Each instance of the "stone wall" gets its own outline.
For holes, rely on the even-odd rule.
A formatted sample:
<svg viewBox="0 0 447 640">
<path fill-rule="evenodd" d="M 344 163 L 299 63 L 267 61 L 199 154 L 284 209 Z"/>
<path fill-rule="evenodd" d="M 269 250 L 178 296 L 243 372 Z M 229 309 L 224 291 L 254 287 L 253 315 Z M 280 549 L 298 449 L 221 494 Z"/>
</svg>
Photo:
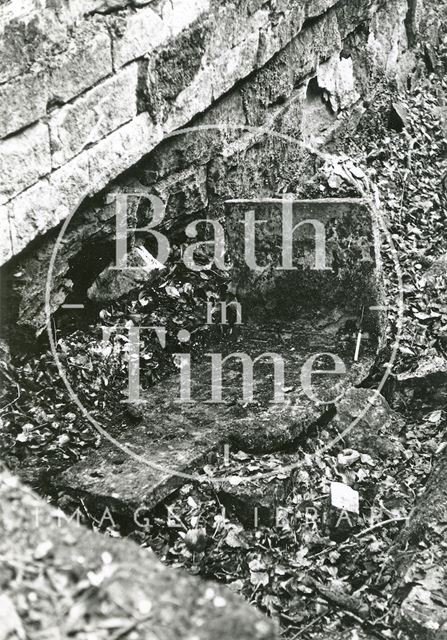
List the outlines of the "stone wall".
<svg viewBox="0 0 447 640">
<path fill-rule="evenodd" d="M 365 75 L 354 50 L 357 29 L 367 29 L 368 35 L 363 57 L 389 74 L 395 73 L 399 56 L 407 49 L 406 20 L 409 7 L 406 0 L 391 0 L 385 4 L 371 0 L 309 0 L 297 3 L 290 0 L 248 0 L 223 2 L 215 0 L 52 0 L 16 0 L 0 5 L 0 165 L 3 178 L 0 187 L 0 265 L 21 252 L 35 238 L 58 225 L 86 193 L 95 194 L 157 146 L 166 134 L 186 124 L 233 89 L 239 96 L 238 83 L 250 77 L 242 96 L 246 124 L 258 124 L 268 110 L 294 97 L 294 88 L 313 73 L 318 79 L 318 86 L 330 95 L 330 104 L 336 114 L 351 107 L 365 94 Z M 345 45 L 351 39 L 350 51 Z"/>
</svg>

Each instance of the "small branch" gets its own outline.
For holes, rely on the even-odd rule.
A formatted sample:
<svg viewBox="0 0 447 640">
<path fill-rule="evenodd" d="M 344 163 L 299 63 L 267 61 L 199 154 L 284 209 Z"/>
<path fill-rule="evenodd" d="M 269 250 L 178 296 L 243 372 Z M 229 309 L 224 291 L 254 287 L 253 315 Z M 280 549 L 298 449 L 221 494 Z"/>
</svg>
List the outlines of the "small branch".
<svg viewBox="0 0 447 640">
<path fill-rule="evenodd" d="M 358 533 L 353 535 L 351 539 L 342 544 L 337 547 L 335 544 L 313 555 L 308 557 L 309 560 L 314 559 L 321 556 L 334 550 L 339 551 L 347 548 L 353 544 L 353 538 L 358 539 L 368 534 L 374 530 L 395 522 L 407 521 L 409 517 L 397 517 L 382 521 Z"/>
<path fill-rule="evenodd" d="M 389 524 L 408 520 L 408 517 L 396 517 L 398 518 L 393 518 L 377 523 L 374 525 L 358 533 L 353 536 L 355 538 L 359 538 L 364 536 L 376 529 Z"/>
<path fill-rule="evenodd" d="M 140 625 L 146 622 L 153 617 L 153 613 L 140 619 L 136 619 L 125 628 L 120 630 L 116 633 L 112 635 L 110 640 L 120 640 L 126 636 L 134 630 Z M 156 638 L 155 634 L 151 634 Z"/>
<path fill-rule="evenodd" d="M 21 389 L 19 384 L 10 376 L 2 369 L 0 369 L 0 371 L 10 382 L 16 386 L 17 393 L 17 397 L 13 400 L 0 409 L 1 414 L 2 413 L 12 405 L 18 401 L 20 399 L 21 395 Z"/>
<path fill-rule="evenodd" d="M 299 630 L 290 640 L 296 640 L 304 633 L 322 619 L 326 614 L 326 612 L 319 615 L 306 625 Z"/>
<path fill-rule="evenodd" d="M 309 576 L 304 582 L 307 586 L 312 587 L 322 596 L 327 600 L 332 603 L 354 613 L 354 614 L 364 620 L 369 614 L 369 606 L 363 602 L 358 598 L 341 590 L 326 585 Z"/>
</svg>

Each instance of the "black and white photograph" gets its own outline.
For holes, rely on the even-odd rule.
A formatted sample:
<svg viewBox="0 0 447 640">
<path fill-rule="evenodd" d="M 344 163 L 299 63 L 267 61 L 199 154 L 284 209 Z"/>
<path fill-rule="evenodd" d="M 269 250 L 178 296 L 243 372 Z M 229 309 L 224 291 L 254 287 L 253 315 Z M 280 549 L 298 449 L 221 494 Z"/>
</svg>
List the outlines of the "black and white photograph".
<svg viewBox="0 0 447 640">
<path fill-rule="evenodd" d="M 0 640 L 447 640 L 447 0 L 0 0 Z"/>
</svg>

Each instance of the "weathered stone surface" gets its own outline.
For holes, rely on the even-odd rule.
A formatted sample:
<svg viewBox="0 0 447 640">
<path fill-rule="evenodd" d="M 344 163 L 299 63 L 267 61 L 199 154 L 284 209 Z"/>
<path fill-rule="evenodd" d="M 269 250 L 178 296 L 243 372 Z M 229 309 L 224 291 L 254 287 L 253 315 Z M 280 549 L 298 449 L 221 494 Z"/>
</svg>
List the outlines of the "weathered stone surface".
<svg viewBox="0 0 447 640">
<path fill-rule="evenodd" d="M 404 629 L 411 637 L 420 640 L 444 640 L 447 636 L 447 614 L 445 606 L 440 602 L 438 597 L 429 590 L 417 584 L 412 589 L 401 605 L 400 614 L 401 618 L 400 622 Z M 444 588 L 447 589 L 447 579 Z M 441 594 L 442 601 L 444 599 Z"/>
<path fill-rule="evenodd" d="M 53 510 L 41 499 L 3 470 L 0 474 L 0 580 L 3 594 L 9 596 L 29 637 L 51 629 L 65 638 L 75 629 L 89 628 L 97 640 L 110 638 L 111 628 L 102 626 L 105 620 L 120 619 L 116 628 L 118 632 L 140 620 L 138 631 L 146 637 L 156 637 L 160 640 L 170 640 L 174 637 L 204 640 L 272 640 L 277 637 L 275 626 L 256 609 L 221 585 L 208 582 L 164 566 L 158 561 L 152 552 L 126 540 L 119 540 L 89 531 L 76 523 L 76 515 L 71 523 L 60 511 Z M 24 565 L 39 578 L 40 589 L 35 589 L 35 580 L 21 581 L 20 590 L 14 589 L 16 568 Z M 87 608 L 79 607 L 79 584 L 94 585 L 97 597 L 90 599 Z M 70 611 L 71 606 L 77 607 L 75 618 L 57 616 L 57 611 L 65 610 L 67 603 Z M 31 616 L 27 600 L 28 592 L 33 594 L 33 612 L 40 615 Z"/>
<path fill-rule="evenodd" d="M 51 8 L 47 6 L 44 11 L 41 3 L 37 0 L 15 0 L 4 2 L 0 5 L 0 83 L 7 82 L 23 74 L 30 72 L 33 66 L 42 61 L 46 63 L 51 56 L 63 49 L 68 38 L 67 23 L 74 20 L 67 20 L 69 13 L 64 11 L 65 7 L 59 7 L 59 12 L 53 4 Z"/>
<path fill-rule="evenodd" d="M 334 113 L 338 113 L 342 110 L 350 107 L 360 98 L 360 94 L 355 90 L 355 82 L 352 57 L 342 57 L 338 54 L 334 54 L 327 62 L 323 62 L 318 68 L 317 73 L 318 86 L 327 91 L 329 102 Z"/>
<path fill-rule="evenodd" d="M 154 127 L 147 113 L 143 113 L 118 129 L 96 145 L 88 152 L 88 156 L 91 187 L 93 191 L 101 190 L 120 174 L 140 160 L 142 156 L 150 152 L 163 137 L 163 133 L 160 128 Z"/>
<path fill-rule="evenodd" d="M 38 65 L 28 73 L 0 87 L 0 138 L 34 122 L 45 115 L 48 103 L 65 102 L 87 89 L 112 72 L 111 44 L 109 34 L 104 25 L 92 22 L 75 29 L 73 36 L 66 41 L 66 48 L 62 53 L 56 48 L 53 55 L 48 54 L 43 63 Z M 52 27 L 48 26 L 50 34 Z"/>
<path fill-rule="evenodd" d="M 150 7 L 146 7 L 136 12 L 129 12 L 124 19 L 120 17 L 115 29 L 116 33 L 114 40 L 114 64 L 117 69 L 130 61 L 141 57 L 165 43 L 170 39 L 177 36 L 203 14 L 209 11 L 210 7 L 209 0 L 174 0 L 173 2 L 165 0 L 157 11 Z"/>
<path fill-rule="evenodd" d="M 51 172 L 51 161 L 48 126 L 44 124 L 37 124 L 25 130 L 21 133 L 0 142 L 0 172 L 1 176 L 0 191 L 0 205 L 18 193 L 35 183 L 41 177 Z"/>
<path fill-rule="evenodd" d="M 54 172 L 49 176 L 28 189 L 12 200 L 7 205 L 10 217 L 14 253 L 18 253 L 37 235 L 43 234 L 70 215 L 88 194 L 96 193 L 117 176 L 137 161 L 158 142 L 162 134 L 157 132 L 151 123 L 148 114 L 144 113 L 121 127 L 91 149 L 84 152 Z"/>
<path fill-rule="evenodd" d="M 163 20 L 167 25 L 170 31 L 171 37 L 175 38 L 190 25 L 202 15 L 210 11 L 213 7 L 210 0 L 176 0 L 172 1 L 165 1 L 161 8 L 161 15 Z"/>
<path fill-rule="evenodd" d="M 310 0 L 299 5 L 284 1 L 280 11 L 273 11 L 260 2 L 245 4 L 211 4 L 207 1 L 165 0 L 156 6 L 133 3 L 121 12 L 115 10 L 125 5 L 92 0 L 78 4 L 58 5 L 49 9 L 48 16 L 36 32 L 36 51 L 27 48 L 26 69 L 36 72 L 0 87 L 0 111 L 4 112 L 0 137 L 44 116 L 48 107 L 52 110 L 53 170 L 135 114 L 133 103 L 125 109 L 120 97 L 126 93 L 124 86 L 117 94 L 118 109 L 112 114 L 99 86 L 58 112 L 57 105 L 71 100 L 113 73 L 112 48 L 115 68 L 148 54 L 145 90 L 142 72 L 137 93 L 139 110 L 147 108 L 150 115 L 164 130 L 143 121 L 143 114 L 88 150 L 92 187 L 101 189 L 152 150 L 165 134 L 185 125 L 224 95 L 226 101 L 233 86 L 236 97 L 242 96 L 244 115 L 250 125 L 271 124 L 277 118 L 290 135 L 300 136 L 306 97 L 303 87 L 311 73 L 319 74 L 330 101 L 342 110 L 348 108 L 358 94 L 365 95 L 368 83 L 359 83 L 358 67 L 365 76 L 371 74 L 372 64 L 359 64 L 357 52 L 366 48 L 366 36 L 357 30 L 358 25 L 370 20 L 377 9 L 363 0 L 344 3 L 333 0 Z M 392 0 L 397 9 L 390 18 L 388 8 L 380 8 L 381 20 L 387 19 L 385 33 L 377 50 L 395 56 L 405 47 L 395 44 L 402 25 L 404 0 Z M 344 41 L 352 34 L 363 41 L 353 51 L 352 58 L 339 57 Z M 93 103 L 87 102 L 90 94 L 99 98 L 98 112 L 105 115 L 100 127 L 90 135 L 97 121 Z M 54 21 L 59 40 L 44 38 L 48 25 Z M 39 12 L 37 6 L 33 4 L 23 24 L 32 24 Z M 20 207 L 32 210 L 34 205 L 21 199 Z M 52 208 L 62 210 L 53 193 Z M 329 58 L 338 63 L 333 75 Z M 23 29 L 21 43 L 31 36 Z M 381 26 L 376 19 L 372 37 Z M 377 56 L 377 64 L 387 64 L 383 57 Z M 81 18 L 87 11 L 91 14 L 87 20 Z M 308 119 L 315 119 L 313 111 L 308 113 Z M 15 243 L 21 250 L 25 243 Z"/>
<path fill-rule="evenodd" d="M 87 194 L 95 193 L 137 161 L 158 142 L 157 133 L 150 121 L 148 114 L 144 113 L 125 125 L 121 127 L 91 149 L 84 152 L 51 174 L 49 178 L 41 180 L 7 204 L 11 221 L 14 253 L 19 253 L 37 235 L 44 233 L 55 226 L 73 212 Z"/>
<path fill-rule="evenodd" d="M 36 236 L 44 233 L 55 226 L 73 212 L 74 208 L 79 204 L 82 196 L 86 194 L 90 186 L 87 158 L 83 156 L 75 159 L 51 175 L 51 177 L 40 181 L 14 199 L 7 205 L 11 222 L 11 230 L 14 253 L 19 253 Z"/>
<path fill-rule="evenodd" d="M 334 422 L 343 438 L 343 442 L 354 449 L 381 458 L 395 458 L 401 455 L 403 448 L 397 436 L 395 420 L 393 413 L 385 399 L 375 391 L 370 389 L 350 389 L 337 406 L 337 412 L 334 418 Z M 350 428 L 346 434 L 343 432 Z"/>
<path fill-rule="evenodd" d="M 366 310 L 363 319 L 363 330 L 366 350 L 370 341 L 380 332 L 376 313 L 369 310 L 373 299 L 380 299 L 380 293 L 377 287 L 377 250 L 374 234 L 375 221 L 372 214 L 365 202 L 360 199 L 331 199 L 311 200 L 273 199 L 262 202 L 250 198 L 232 201 L 228 199 L 225 209 L 226 225 L 230 255 L 244 256 L 244 237 L 240 233 L 240 225 L 248 210 L 254 211 L 258 227 L 257 237 L 256 264 L 262 266 L 262 270 L 248 267 L 245 261 L 237 260 L 232 279 L 238 283 L 238 296 L 250 306 L 252 317 L 268 317 L 268 308 L 273 309 L 275 318 L 292 316 L 296 308 L 326 309 L 326 318 L 334 307 L 342 313 L 356 317 L 362 307 Z M 308 220 L 317 221 L 324 228 L 325 240 L 323 252 L 315 250 L 315 231 L 312 224 L 306 223 L 301 226 L 300 233 L 293 237 L 294 270 L 278 271 L 277 265 L 282 263 L 283 237 L 282 214 L 285 210 L 290 213 L 294 226 Z M 237 167 L 225 167 L 233 179 L 241 173 L 239 190 L 254 188 L 254 178 L 244 180 L 244 162 Z M 214 188 L 217 193 L 222 189 L 222 198 L 227 187 L 223 175 Z M 316 252 L 324 259 L 324 263 L 316 264 Z M 297 277 L 299 266 L 303 269 L 302 277 Z"/>
<path fill-rule="evenodd" d="M 227 91 L 242 78 L 248 75 L 252 69 L 256 68 L 257 62 L 259 36 L 258 32 L 250 35 L 243 42 L 235 47 L 230 57 L 226 55 L 218 58 L 213 66 L 213 78 L 212 91 L 214 96 L 218 97 L 222 95 Z"/>
<path fill-rule="evenodd" d="M 25 126 L 34 122 L 45 115 L 49 95 L 48 84 L 48 77 L 43 73 L 38 73 L 34 75 L 26 75 L 15 81 L 0 86 L 0 137 L 3 137 Z"/>
<path fill-rule="evenodd" d="M 324 19 L 311 25 L 288 44 L 271 60 L 260 69 L 250 84 L 242 89 L 248 124 L 258 127 L 264 117 L 263 112 L 279 103 L 283 103 L 294 94 L 295 88 L 305 81 L 306 76 L 316 71 L 319 61 L 324 61 L 341 50 L 342 44 L 337 17 L 334 10 L 327 13 Z"/>
<path fill-rule="evenodd" d="M 87 292 L 89 299 L 100 304 L 105 304 L 118 300 L 135 289 L 143 283 L 149 283 L 164 266 L 152 257 L 144 247 L 137 247 L 126 256 L 126 267 L 117 269 L 115 265 L 111 265 L 101 273 Z"/>
<path fill-rule="evenodd" d="M 424 640 L 444 640 L 447 636 L 447 557 L 445 541 L 445 526 L 447 515 L 447 449 L 444 448 L 434 460 L 433 466 L 423 492 L 417 497 L 413 508 L 409 515 L 404 527 L 398 537 L 394 549 L 397 576 L 399 580 L 399 589 L 405 596 L 400 608 L 399 624 L 409 637 Z"/>
<path fill-rule="evenodd" d="M 186 123 L 191 117 L 191 113 L 197 113 L 208 107 L 213 100 L 211 86 L 212 69 L 203 63 L 209 36 L 209 23 L 200 20 L 176 38 L 151 56 L 148 65 L 146 85 L 147 107 L 152 117 L 156 122 L 165 123 L 165 130 L 170 131 L 177 125 L 165 122 L 171 113 L 176 122 Z M 197 102 L 197 111 L 191 104 L 194 100 L 194 95 Z M 175 100 L 181 95 L 179 105 Z"/>
<path fill-rule="evenodd" d="M 166 22 L 161 18 L 159 14 L 150 7 L 147 7 L 136 13 L 131 13 L 126 17 L 125 26 L 121 26 L 118 34 L 115 38 L 113 43 L 114 49 L 114 63 L 116 68 L 121 67 L 130 61 L 142 56 L 168 40 L 170 36 L 170 30 Z"/>
<path fill-rule="evenodd" d="M 371 29 L 368 41 L 368 48 L 372 59 L 371 63 L 377 68 L 383 69 L 390 76 L 395 75 L 398 69 L 398 64 L 399 56 L 403 54 L 408 48 L 408 43 L 405 25 L 408 9 L 408 2 L 405 0 L 394 0 L 385 8 L 381 8 L 373 17 L 371 23 Z"/>
<path fill-rule="evenodd" d="M 137 98 L 138 66 L 134 64 L 105 81 L 71 104 L 64 107 L 56 112 L 49 122 L 51 135 L 52 156 L 53 168 L 57 168 L 79 153 L 86 147 L 94 144 L 125 123 L 133 119 L 137 114 Z"/>
<path fill-rule="evenodd" d="M 397 374 L 397 381 L 396 392 L 397 396 L 396 401 L 400 407 L 404 408 L 409 403 L 416 400 L 428 404 L 432 407 L 438 406 L 443 408 L 447 394 L 447 359 L 435 353 L 427 356 L 419 362 L 417 369 L 412 372 Z"/>
<path fill-rule="evenodd" d="M 281 325 L 288 336 L 284 345 L 281 327 L 247 322 L 242 326 L 239 338 L 245 352 L 253 359 L 265 352 L 279 353 L 284 358 L 286 395 L 283 403 L 272 404 L 272 364 L 267 361 L 254 366 L 254 402 L 244 402 L 242 398 L 242 372 L 237 358 L 230 359 L 223 369 L 223 403 L 210 403 L 211 387 L 210 359 L 201 357 L 194 361 L 191 385 L 191 398 L 194 402 L 179 402 L 180 384 L 178 375 L 173 375 L 142 394 L 143 403 L 137 405 L 140 422 L 117 434 L 117 440 L 124 445 L 120 448 L 104 439 L 99 449 L 54 479 L 55 485 L 76 497 L 83 497 L 94 512 L 110 503 L 123 514 L 128 508 L 153 507 L 183 482 L 183 473 L 203 474 L 202 467 L 211 451 L 223 448 L 225 443 L 230 443 L 236 448 L 257 453 L 264 453 L 278 450 L 302 436 L 310 425 L 320 418 L 324 409 L 309 398 L 302 386 L 301 369 L 307 359 L 318 353 L 328 352 L 337 353 L 346 364 L 346 376 L 314 376 L 313 387 L 316 397 L 329 401 L 363 379 L 371 366 L 374 356 L 365 353 L 361 362 L 351 363 L 348 353 L 341 353 L 335 334 L 328 334 L 318 328 L 314 318 L 302 317 Z M 239 346 L 230 340 L 210 349 L 224 355 L 239 351 Z"/>
<path fill-rule="evenodd" d="M 12 243 L 11 236 L 11 230 L 9 221 L 8 210 L 5 206 L 0 206 L 0 259 L 2 262 L 6 262 L 12 257 L 13 253 Z"/>
<path fill-rule="evenodd" d="M 112 63 L 111 42 L 109 33 L 105 27 L 93 22 L 75 32 L 76 36 L 70 43 L 68 50 L 53 60 L 49 73 L 49 88 L 50 100 L 56 102 L 66 102 L 92 86 L 112 72 Z"/>
<path fill-rule="evenodd" d="M 230 5 L 220 8 L 215 18 L 216 27 L 207 25 L 208 33 L 201 60 L 202 36 L 199 24 L 196 28 L 193 39 L 184 36 L 185 40 L 178 53 L 173 50 L 170 55 L 168 47 L 152 60 L 148 67 L 148 84 L 149 108 L 157 120 L 165 122 L 165 129 L 169 131 L 185 124 L 199 111 L 204 110 L 215 100 L 226 93 L 239 81 L 270 60 L 283 48 L 287 49 L 300 30 L 307 14 L 303 8 L 288 8 L 278 23 L 272 21 L 269 12 L 262 8 L 248 17 L 235 13 L 235 8 Z M 320 53 L 315 54 L 321 43 L 330 43 L 334 50 L 340 50 L 336 21 L 334 15 L 322 20 L 324 25 L 327 19 L 337 35 L 336 39 L 321 36 L 317 29 L 311 43 L 307 40 L 303 43 L 298 56 L 296 45 L 291 48 L 287 63 L 292 70 L 306 51 L 310 69 L 303 72 L 303 76 L 314 67 Z M 281 59 L 278 63 L 273 63 L 283 74 L 286 61 Z M 263 90 L 274 91 L 272 84 L 262 80 Z M 297 82 L 290 80 L 289 95 Z M 175 54 L 175 73 L 169 70 L 169 63 L 173 66 Z M 221 52 L 231 46 L 231 54 Z M 234 22 L 238 22 L 238 28 L 234 29 Z"/>
<path fill-rule="evenodd" d="M 55 218 L 52 206 L 53 202 L 53 196 L 48 179 L 44 179 L 24 192 L 7 205 L 11 228 L 10 232 L 12 236 L 13 249 L 15 254 L 20 252 L 35 236 L 45 232 L 47 225 L 53 225 Z"/>
</svg>

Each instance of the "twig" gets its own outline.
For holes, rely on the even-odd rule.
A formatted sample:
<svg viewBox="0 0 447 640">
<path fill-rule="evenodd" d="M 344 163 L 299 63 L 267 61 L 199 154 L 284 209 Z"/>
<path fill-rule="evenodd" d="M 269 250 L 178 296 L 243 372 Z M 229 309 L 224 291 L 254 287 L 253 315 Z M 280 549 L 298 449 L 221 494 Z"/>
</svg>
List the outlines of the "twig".
<svg viewBox="0 0 447 640">
<path fill-rule="evenodd" d="M 111 636 L 110 640 L 119 640 L 123 638 L 134 630 L 140 625 L 152 618 L 153 614 L 150 614 L 140 619 L 136 619 L 126 627 Z M 153 632 L 153 634 L 156 639 L 157 637 Z"/>
<path fill-rule="evenodd" d="M 2 413 L 8 408 L 19 400 L 21 396 L 21 389 L 19 384 L 10 376 L 2 369 L 0 369 L 0 372 L 12 383 L 16 386 L 17 393 L 17 397 L 13 400 L 0 409 L 1 414 Z"/>
<path fill-rule="evenodd" d="M 290 640 L 295 640 L 299 637 L 306 631 L 313 626 L 326 615 L 327 612 L 323 612 L 325 613 L 320 614 L 309 623 L 299 630 Z"/>
<path fill-rule="evenodd" d="M 396 522 L 405 521 L 409 518 L 405 517 L 397 517 L 382 521 L 358 533 L 353 535 L 353 539 L 354 538 L 358 539 L 366 535 L 376 529 L 384 526 L 388 524 Z M 337 547 L 335 544 L 313 555 L 308 557 L 309 560 L 314 559 L 321 556 L 334 550 L 339 551 L 345 549 L 353 544 L 353 540 L 351 539 Z"/>
<path fill-rule="evenodd" d="M 322 596 L 327 600 L 332 603 L 354 613 L 361 619 L 365 619 L 369 613 L 369 609 L 368 605 L 355 596 L 326 585 L 311 577 L 307 577 L 304 582 L 307 586 L 312 587 Z"/>
<path fill-rule="evenodd" d="M 391 523 L 403 521 L 405 521 L 409 518 L 405 517 L 396 517 L 398 518 L 393 518 L 377 523 L 374 525 L 354 535 L 353 537 L 358 538 L 362 537 L 367 534 L 376 529 Z"/>
<path fill-rule="evenodd" d="M 370 632 L 375 635 L 382 640 L 389 640 L 388 637 L 377 629 L 374 624 L 366 620 L 363 620 L 359 617 L 353 613 L 349 611 L 343 612 L 354 620 L 363 628 L 365 628 Z"/>
</svg>

